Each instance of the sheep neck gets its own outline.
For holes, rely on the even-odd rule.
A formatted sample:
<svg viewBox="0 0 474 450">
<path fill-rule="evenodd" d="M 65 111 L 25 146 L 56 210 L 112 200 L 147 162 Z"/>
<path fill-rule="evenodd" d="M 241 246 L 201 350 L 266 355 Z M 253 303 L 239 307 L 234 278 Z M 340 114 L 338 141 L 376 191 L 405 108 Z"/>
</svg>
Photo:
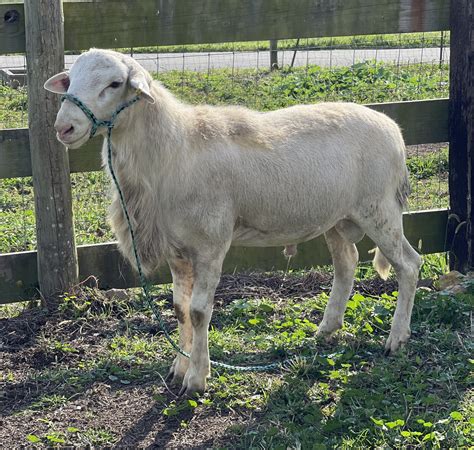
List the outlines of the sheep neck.
<svg viewBox="0 0 474 450">
<path fill-rule="evenodd" d="M 168 173 L 184 157 L 185 122 L 188 108 L 160 86 L 152 85 L 152 95 L 157 101 L 153 104 L 142 100 L 129 109 L 118 127 L 113 130 L 111 139 L 114 152 L 114 163 L 117 167 L 117 173 L 119 180 L 126 177 L 128 182 L 140 185 L 148 185 L 154 188 L 161 179 L 163 174 Z"/>
</svg>

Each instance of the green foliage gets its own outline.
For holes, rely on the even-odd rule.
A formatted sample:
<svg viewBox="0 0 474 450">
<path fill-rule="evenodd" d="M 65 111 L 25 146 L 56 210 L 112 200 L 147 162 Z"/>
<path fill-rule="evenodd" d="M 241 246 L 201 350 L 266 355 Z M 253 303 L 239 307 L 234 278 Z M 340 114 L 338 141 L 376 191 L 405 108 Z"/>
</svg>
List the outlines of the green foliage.
<svg viewBox="0 0 474 450">
<path fill-rule="evenodd" d="M 223 443 L 232 448 L 354 448 L 431 447 L 459 448 L 472 446 L 474 399 L 469 388 L 473 346 L 469 331 L 474 291 L 463 294 L 451 295 L 422 291 L 417 292 L 413 313 L 412 337 L 405 349 L 390 357 L 383 356 L 383 345 L 388 334 L 398 295 L 396 291 L 375 297 L 355 292 L 348 302 L 344 326 L 329 343 L 314 337 L 329 296 L 322 294 L 308 298 L 271 299 L 258 297 L 235 300 L 215 309 L 209 334 L 211 357 L 231 363 L 250 364 L 276 360 L 295 355 L 303 356 L 278 373 L 243 373 L 214 369 L 205 396 L 178 400 L 163 387 L 161 376 L 169 367 L 173 354 L 139 301 L 131 301 L 127 309 L 124 300 L 114 300 L 118 307 L 96 310 L 94 305 L 104 300 L 90 289 L 87 302 L 80 295 L 67 297 L 77 305 L 88 304 L 82 315 L 76 313 L 72 303 L 61 314 L 58 328 L 42 334 L 36 348 L 44 348 L 56 363 L 34 372 L 35 386 L 48 386 L 51 391 L 26 403 L 19 412 L 25 419 L 22 431 L 26 444 L 111 446 L 121 439 L 120 432 L 91 424 L 87 420 L 59 423 L 50 419 L 60 410 L 76 411 L 75 406 L 93 386 L 94 398 L 99 399 L 105 386 L 118 397 L 154 387 L 139 396 L 152 397 L 157 416 L 173 427 L 188 429 L 201 420 L 218 420 L 224 416 L 249 418 L 234 424 L 226 419 L 219 432 Z M 3 379 L 6 386 L 19 382 L 15 367 L 11 375 Z M 37 417 L 40 412 L 45 417 L 31 422 L 25 418 Z M 71 331 L 58 335 L 63 326 L 71 327 Z M 171 311 L 167 310 L 165 316 L 170 321 Z M 84 335 L 79 330 L 90 330 Z"/>
<path fill-rule="evenodd" d="M 314 103 L 320 101 L 351 101 L 359 103 L 373 103 L 387 101 L 413 100 L 448 96 L 448 71 L 446 66 L 442 68 L 420 64 L 405 66 L 396 66 L 392 64 L 371 61 L 367 61 L 348 67 L 323 68 L 318 66 L 312 66 L 275 71 L 251 69 L 240 69 L 234 72 L 229 69 L 220 69 L 209 72 L 190 72 L 172 71 L 159 74 L 158 78 L 171 90 L 190 103 L 228 104 L 228 103 L 245 105 L 261 110 L 271 110 L 301 103 Z"/>
<path fill-rule="evenodd" d="M 169 72 L 160 74 L 159 79 L 171 90 L 185 100 L 193 104 L 206 102 L 212 104 L 240 104 L 263 110 L 270 110 L 301 103 L 310 103 L 333 100 L 353 101 L 363 103 L 430 98 L 448 96 L 448 68 L 417 64 L 399 67 L 389 64 L 368 61 L 348 67 L 324 68 L 314 66 L 276 71 L 244 69 L 232 73 L 229 69 L 214 70 L 208 73 L 198 72 Z M 0 211 L 3 219 L 0 223 L 0 252 L 10 252 L 34 249 L 36 245 L 33 191 L 31 178 L 0 180 Z M 71 178 L 76 237 L 76 244 L 109 242 L 114 239 L 106 219 L 108 185 L 104 172 L 86 173 L 72 174 Z M 413 193 L 410 199 L 410 208 L 421 209 L 434 206 L 441 207 L 447 206 L 447 149 L 440 153 L 412 157 L 407 160 L 412 174 Z M 27 94 L 25 89 L 14 90 L 0 85 L 0 128 L 25 126 Z"/>
<path fill-rule="evenodd" d="M 75 442 L 77 447 L 78 443 L 84 446 L 100 446 L 109 445 L 115 441 L 114 436 L 106 430 L 90 428 L 83 431 L 75 427 L 67 427 L 65 432 L 51 430 L 41 436 L 33 434 L 28 434 L 25 439 L 32 444 L 43 444 L 48 447 L 63 447 L 67 445 L 71 446 L 71 442 Z"/>
<path fill-rule="evenodd" d="M 403 34 L 369 35 L 325 38 L 327 37 L 317 38 L 300 39 L 300 45 L 304 51 L 306 48 L 317 49 L 349 49 L 380 48 L 398 48 L 437 47 L 441 46 L 441 32 L 431 32 L 427 33 L 409 33 Z M 133 53 L 152 53 L 157 52 L 161 53 L 192 52 L 220 52 L 233 51 L 237 52 L 246 51 L 269 50 L 269 41 L 252 41 L 248 42 L 215 43 L 209 44 L 184 45 L 152 47 L 136 47 L 132 49 L 122 49 L 123 52 L 128 53 L 133 49 Z M 278 40 L 278 46 L 279 50 L 290 50 L 295 48 L 297 43 L 296 39 Z M 449 32 L 444 32 L 443 41 L 443 45 L 449 46 L 450 35 Z"/>
<path fill-rule="evenodd" d="M 197 407 L 198 405 L 197 401 L 190 399 L 185 399 L 182 401 L 173 401 L 168 404 L 163 410 L 163 415 L 169 417 L 176 416 L 180 414 L 184 411 L 191 410 Z"/>
<path fill-rule="evenodd" d="M 446 177 L 449 169 L 448 158 L 448 148 L 445 148 L 435 153 L 431 153 L 421 156 L 413 156 L 407 159 L 407 166 L 412 176 L 413 177 L 418 180 L 422 180 L 441 175 L 442 176 Z"/>
<path fill-rule="evenodd" d="M 413 312 L 414 320 L 421 320 L 425 317 L 429 317 L 434 322 L 442 324 L 445 327 L 451 329 L 457 329 L 459 325 L 458 320 L 468 320 L 472 312 L 474 305 L 474 287 L 471 287 L 471 291 L 464 294 L 453 295 L 445 292 L 442 292 L 436 296 L 428 295 L 418 294 L 418 302 L 416 302 Z"/>
<path fill-rule="evenodd" d="M 87 446 L 91 446 L 95 447 L 100 446 L 109 446 L 116 441 L 115 435 L 109 431 L 104 429 L 91 428 L 78 433 L 77 434 L 77 438 L 82 445 Z"/>
<path fill-rule="evenodd" d="M 0 180 L 0 212 L 2 219 L 0 222 L 0 253 L 14 252 L 36 247 L 35 221 L 32 178 L 16 178 Z"/>
<path fill-rule="evenodd" d="M 425 279 L 430 279 L 437 280 L 440 276 L 449 272 L 449 265 L 447 255 L 446 253 L 439 253 L 437 254 L 423 255 L 423 264 L 420 271 L 420 278 Z"/>
<path fill-rule="evenodd" d="M 315 354 L 313 362 L 302 361 L 289 368 L 287 374 L 268 385 L 259 379 L 257 399 L 266 399 L 257 423 L 249 428 L 236 430 L 234 435 L 240 447 L 285 448 L 298 446 L 311 448 L 315 441 L 328 448 L 356 446 L 382 447 L 420 445 L 429 442 L 433 445 L 457 446 L 469 443 L 472 426 L 468 413 L 455 409 L 463 402 L 468 403 L 454 385 L 462 383 L 469 371 L 464 352 L 450 330 L 461 330 L 469 321 L 468 312 L 472 306 L 472 297 L 455 296 L 448 301 L 443 296 L 418 294 L 415 306 L 413 333 L 408 352 L 403 352 L 387 360 L 380 356 L 380 347 L 388 332 L 398 293 L 374 298 L 356 294 L 349 300 L 344 331 L 328 356 Z M 248 376 L 243 384 L 240 374 L 227 374 L 211 381 L 212 393 L 230 406 L 238 404 L 250 410 L 261 407 L 261 403 L 247 403 L 252 397 L 238 389 L 250 383 L 256 387 L 258 376 Z M 277 342 L 282 331 L 281 324 L 295 325 L 289 321 L 282 322 L 281 317 L 293 317 L 295 304 L 290 301 L 282 309 L 278 306 L 269 311 L 259 325 L 260 335 L 265 335 L 271 330 L 272 341 Z M 262 313 L 257 302 L 241 301 L 229 310 L 231 316 L 246 310 L 245 318 Z M 320 299 L 300 300 L 300 317 L 304 317 L 306 311 L 314 311 L 315 302 L 322 306 L 326 300 L 324 296 Z M 246 343 L 268 350 L 269 346 L 255 333 Z M 227 340 L 228 355 L 238 351 L 230 346 L 235 341 Z M 247 333 L 253 333 L 255 327 L 249 327 L 242 321 Z M 228 334 L 230 328 L 224 328 L 221 333 Z M 427 350 L 433 345 L 437 347 L 436 351 Z M 446 389 L 446 383 L 452 383 L 450 388 Z"/>
<path fill-rule="evenodd" d="M 32 443 L 37 443 L 41 441 L 41 439 L 37 436 L 32 434 L 28 434 L 26 437 L 27 440 Z"/>
<path fill-rule="evenodd" d="M 27 91 L 25 87 L 21 87 L 17 89 L 13 89 L 9 87 L 0 84 L 0 129 L 7 128 L 13 128 L 23 126 L 27 126 Z"/>
<path fill-rule="evenodd" d="M 67 403 L 68 399 L 63 395 L 58 395 L 55 394 L 51 395 L 46 395 L 41 397 L 36 401 L 31 404 L 31 408 L 34 409 L 41 410 L 51 408 L 57 408 Z"/>
</svg>

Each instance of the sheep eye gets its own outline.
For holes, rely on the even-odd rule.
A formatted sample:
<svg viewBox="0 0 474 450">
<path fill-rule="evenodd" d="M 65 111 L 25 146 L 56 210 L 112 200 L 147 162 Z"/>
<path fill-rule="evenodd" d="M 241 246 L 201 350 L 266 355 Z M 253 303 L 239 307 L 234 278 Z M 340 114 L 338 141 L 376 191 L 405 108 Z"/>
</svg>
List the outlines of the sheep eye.
<svg viewBox="0 0 474 450">
<path fill-rule="evenodd" d="M 108 87 L 116 89 L 114 88 L 116 88 L 120 87 L 123 83 L 119 81 L 115 81 L 111 83 Z"/>
</svg>

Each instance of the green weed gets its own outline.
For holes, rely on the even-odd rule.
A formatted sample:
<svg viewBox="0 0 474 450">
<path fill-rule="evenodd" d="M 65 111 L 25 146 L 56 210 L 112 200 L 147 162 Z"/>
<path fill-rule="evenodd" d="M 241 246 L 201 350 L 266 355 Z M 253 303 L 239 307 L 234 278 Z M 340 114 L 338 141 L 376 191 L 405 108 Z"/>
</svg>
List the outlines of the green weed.
<svg viewBox="0 0 474 450">
<path fill-rule="evenodd" d="M 86 322 L 83 317 L 73 317 L 66 309 L 64 319 L 57 323 L 74 327 L 60 337 L 51 329 L 47 349 L 62 357 L 53 365 L 34 371 L 34 381 L 39 391 L 49 389 L 25 405 L 17 413 L 25 419 L 44 410 L 46 429 L 23 427 L 25 443 L 51 445 L 114 445 L 120 438 L 120 432 L 113 428 L 105 429 L 94 424 L 94 410 L 79 425 L 59 427 L 52 419 L 55 411 L 73 405 L 90 387 L 107 385 L 110 392 L 125 392 L 129 395 L 145 386 L 154 386 L 150 393 L 158 415 L 183 430 L 192 429 L 194 421 L 230 414 L 249 419 L 220 429 L 219 434 L 229 448 L 289 448 L 410 447 L 457 448 L 472 445 L 473 396 L 469 389 L 473 344 L 469 337 L 474 291 L 469 284 L 467 294 L 450 295 L 423 291 L 417 293 L 413 311 L 412 336 L 405 349 L 390 357 L 383 356 L 383 345 L 389 330 L 398 295 L 395 290 L 376 297 L 355 292 L 349 300 L 343 328 L 328 343 L 317 339 L 314 335 L 329 297 L 325 293 L 310 297 L 272 300 L 262 297 L 237 299 L 215 310 L 209 335 L 211 357 L 230 363 L 247 364 L 270 362 L 292 356 L 299 356 L 281 371 L 272 373 L 242 373 L 213 368 L 206 395 L 189 400 L 178 401 L 164 389 L 159 373 L 165 374 L 174 354 L 161 335 L 149 328 L 154 323 L 143 312 L 140 302 L 132 302 L 130 315 L 120 315 L 120 309 L 111 309 L 108 314 L 93 315 L 88 308 L 83 314 L 91 314 Z M 7 385 L 19 382 L 15 367 L 3 382 Z M 96 303 L 90 290 L 89 306 Z M 45 348 L 40 339 L 36 349 Z M 98 390 L 93 395 L 100 397 L 102 391 Z"/>
<path fill-rule="evenodd" d="M 402 35 L 398 34 L 378 35 L 369 35 L 361 36 L 309 38 L 300 40 L 300 46 L 304 52 L 305 48 L 315 49 L 349 49 L 380 48 L 395 48 L 440 47 L 443 39 L 443 46 L 449 46 L 450 36 L 450 32 L 444 32 L 441 39 L 441 32 L 430 32 L 428 33 L 407 33 Z M 269 50 L 269 41 L 251 41 L 247 42 L 217 43 L 189 45 L 134 47 L 120 50 L 126 53 L 153 53 L 157 52 L 162 53 L 201 52 L 224 52 L 233 51 L 237 52 L 248 51 L 264 51 Z M 278 48 L 281 50 L 291 50 L 296 48 L 297 43 L 296 39 L 278 40 Z"/>
<path fill-rule="evenodd" d="M 7 128 L 13 128 L 27 126 L 27 91 L 25 87 L 21 87 L 17 89 L 13 89 L 9 87 L 0 84 L 0 129 Z"/>
<path fill-rule="evenodd" d="M 68 402 L 68 399 L 63 395 L 58 395 L 55 394 L 51 395 L 46 395 L 39 398 L 39 399 L 32 403 L 30 408 L 33 409 L 39 410 L 51 408 L 58 408 Z"/>
<path fill-rule="evenodd" d="M 448 87 L 448 67 L 441 71 L 430 66 L 416 65 L 397 67 L 389 64 L 366 62 L 349 67 L 328 69 L 315 66 L 270 72 L 266 70 L 241 70 L 233 74 L 228 69 L 214 70 L 210 73 L 188 72 L 172 72 L 160 74 L 159 79 L 171 90 L 190 103 L 240 104 L 264 110 L 274 109 L 300 103 L 310 103 L 329 100 L 347 100 L 365 103 L 369 102 L 422 99 L 446 96 Z M 0 211 L 3 219 L 0 225 L 0 253 L 35 249 L 36 244 L 33 190 L 31 178 L 0 180 Z M 108 242 L 114 239 L 106 219 L 108 183 L 103 172 L 71 174 L 72 193 L 77 244 Z M 425 209 L 431 207 L 446 207 L 448 203 L 447 176 L 447 149 L 440 152 L 408 158 L 408 165 L 412 174 L 413 193 L 410 199 L 410 209 Z M 1 87 L 6 96 L 0 96 L 0 111 L 7 110 L 12 102 L 21 106 L 26 99 L 26 92 L 18 92 L 6 87 Z M 11 125 L 0 122 L 0 126 L 21 126 L 19 115 Z M 23 96 L 21 102 L 15 99 L 19 96 Z"/>
<path fill-rule="evenodd" d="M 101 446 L 107 446 L 113 444 L 116 440 L 116 436 L 108 430 L 104 429 L 96 429 L 92 428 L 77 433 L 77 437 L 79 441 L 82 445 L 94 447 Z"/>
<path fill-rule="evenodd" d="M 424 180 L 441 174 L 446 176 L 449 168 L 448 159 L 448 148 L 444 148 L 439 151 L 420 156 L 413 156 L 407 159 L 407 166 L 413 178 L 417 180 Z"/>
<path fill-rule="evenodd" d="M 348 67 L 324 68 L 317 66 L 312 66 L 275 71 L 251 69 L 240 69 L 236 72 L 229 69 L 217 69 L 210 72 L 172 71 L 155 75 L 163 84 L 180 97 L 191 103 L 228 104 L 241 104 L 261 110 L 271 110 L 303 103 L 314 103 L 320 101 L 351 101 L 359 103 L 374 103 L 388 101 L 397 101 L 444 97 L 448 95 L 449 72 L 446 65 L 441 68 L 420 64 L 401 66 L 371 61 L 367 61 Z"/>
</svg>

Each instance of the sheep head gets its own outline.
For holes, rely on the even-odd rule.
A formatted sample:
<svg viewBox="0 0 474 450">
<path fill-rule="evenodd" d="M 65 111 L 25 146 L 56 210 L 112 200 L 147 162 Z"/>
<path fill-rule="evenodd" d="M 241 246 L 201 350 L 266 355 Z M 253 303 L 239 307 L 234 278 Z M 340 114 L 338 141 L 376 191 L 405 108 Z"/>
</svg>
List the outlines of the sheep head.
<svg viewBox="0 0 474 450">
<path fill-rule="evenodd" d="M 60 94 L 69 93 L 80 99 L 99 120 L 108 120 L 117 109 L 121 105 L 139 92 L 141 97 L 151 103 L 155 101 L 150 91 L 152 79 L 149 73 L 130 57 L 113 51 L 92 49 L 79 56 L 69 71 L 60 73 L 47 80 L 44 86 L 49 91 Z M 89 140 L 92 124 L 89 119 L 77 105 L 69 101 L 64 101 L 57 115 L 55 126 L 58 140 L 70 148 L 78 148 Z M 117 118 L 115 128 L 120 127 L 120 123 L 123 119 L 122 115 Z M 105 129 L 100 128 L 97 133 L 105 133 Z"/>
</svg>

